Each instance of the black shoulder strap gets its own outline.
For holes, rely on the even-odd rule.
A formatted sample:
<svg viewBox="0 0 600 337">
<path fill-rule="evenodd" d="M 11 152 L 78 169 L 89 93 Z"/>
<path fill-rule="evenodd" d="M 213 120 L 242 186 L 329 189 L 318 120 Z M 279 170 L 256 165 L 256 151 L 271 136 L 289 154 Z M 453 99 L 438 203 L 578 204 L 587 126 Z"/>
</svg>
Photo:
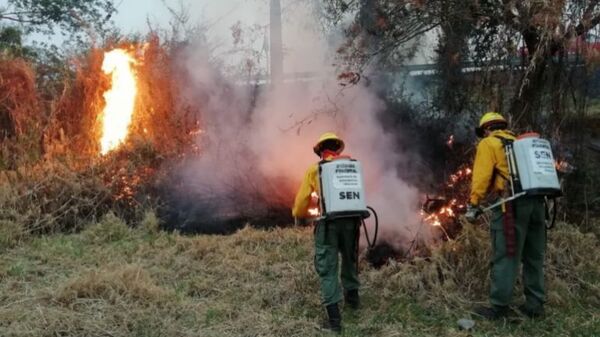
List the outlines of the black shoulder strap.
<svg viewBox="0 0 600 337">
<path fill-rule="evenodd" d="M 498 135 L 494 135 L 495 138 L 500 139 L 504 147 L 505 146 L 510 145 L 514 143 L 514 140 L 502 137 Z"/>
<path fill-rule="evenodd" d="M 499 136 L 500 135 L 494 135 L 495 138 L 499 139 L 502 143 L 502 144 L 506 152 L 506 146 L 511 145 L 513 144 L 514 140 Z M 508 177 L 505 177 L 495 166 L 494 169 L 494 175 L 497 174 L 502 178 L 507 181 L 509 181 Z M 494 179 L 491 180 L 494 181 Z"/>
</svg>

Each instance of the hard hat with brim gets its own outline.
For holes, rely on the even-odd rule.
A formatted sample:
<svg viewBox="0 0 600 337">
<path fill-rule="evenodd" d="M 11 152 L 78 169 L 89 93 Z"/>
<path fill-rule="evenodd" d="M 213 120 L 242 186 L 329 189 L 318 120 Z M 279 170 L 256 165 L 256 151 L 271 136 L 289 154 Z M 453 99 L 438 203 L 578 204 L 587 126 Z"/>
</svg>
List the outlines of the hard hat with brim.
<svg viewBox="0 0 600 337">
<path fill-rule="evenodd" d="M 321 148 L 323 144 L 323 143 L 329 140 L 334 140 L 340 143 L 340 147 L 337 153 L 341 153 L 344 149 L 345 145 L 343 140 L 336 135 L 335 133 L 331 132 L 327 132 L 323 134 L 322 134 L 317 143 L 313 148 L 314 153 L 320 156 Z"/>
<path fill-rule="evenodd" d="M 499 124 L 506 126 L 508 124 L 506 120 L 500 113 L 494 112 L 488 112 L 483 115 L 479 122 L 479 126 L 475 128 L 475 132 L 478 137 L 482 138 L 485 134 L 485 129 L 493 125 Z"/>
</svg>

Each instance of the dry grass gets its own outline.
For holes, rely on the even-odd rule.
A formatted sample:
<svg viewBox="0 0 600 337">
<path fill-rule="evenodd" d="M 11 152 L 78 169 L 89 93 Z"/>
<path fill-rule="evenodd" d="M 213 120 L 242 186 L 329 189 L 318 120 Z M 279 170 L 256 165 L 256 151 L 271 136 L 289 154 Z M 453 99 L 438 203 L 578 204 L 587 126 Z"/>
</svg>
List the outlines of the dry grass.
<svg viewBox="0 0 600 337">
<path fill-rule="evenodd" d="M 21 168 L 16 171 L 3 171 L 0 176 L 0 232 L 5 234 L 0 241 L 0 249 L 13 245 L 24 239 L 28 239 L 33 234 L 61 231 L 72 231 L 81 229 L 90 222 L 95 222 L 102 214 L 106 213 L 111 199 L 109 191 L 98 178 L 93 171 L 79 172 L 74 171 L 59 162 L 41 162 L 40 164 Z"/>
<path fill-rule="evenodd" d="M 190 150 L 195 140 L 194 133 L 200 129 L 199 118 L 199 107 L 189 104 L 184 94 L 186 90 L 184 77 L 188 76 L 187 71 L 180 69 L 175 61 L 178 56 L 176 48 L 172 50 L 164 46 L 156 35 L 149 35 L 143 49 L 143 55 L 136 68 L 138 83 L 138 96 L 132 126 L 132 142 L 149 142 L 155 150 L 165 156 L 180 156 L 185 150 Z"/>
<path fill-rule="evenodd" d="M 52 155 L 62 155 L 75 154 L 82 156 L 95 157 L 99 152 L 99 140 L 101 135 L 102 111 L 105 105 L 103 94 L 110 86 L 110 78 L 101 71 L 104 52 L 118 47 L 128 51 L 136 57 L 136 63 L 133 67 L 137 81 L 137 97 L 127 146 L 135 148 L 142 147 L 150 147 L 163 156 L 178 156 L 193 144 L 192 133 L 198 130 L 198 107 L 190 106 L 183 95 L 177 77 L 181 75 L 175 67 L 172 51 L 160 42 L 157 36 L 151 35 L 146 40 L 138 43 L 124 41 L 113 45 L 107 45 L 104 49 L 95 48 L 73 59 L 75 71 L 73 78 L 64 78 L 64 89 L 61 95 L 55 99 L 52 117 L 48 124 L 47 131 L 48 143 L 66 143 L 63 147 L 47 145 L 47 149 L 62 149 L 62 152 L 57 150 Z"/>
<path fill-rule="evenodd" d="M 71 61 L 74 67 L 74 72 L 71 77 L 66 77 L 62 79 L 63 90 L 58 98 L 54 96 L 49 120 L 46 127 L 44 143 L 47 157 L 62 157 L 93 158 L 97 157 L 100 149 L 99 141 L 101 133 L 100 115 L 105 104 L 103 93 L 110 88 L 110 79 L 102 73 L 101 67 L 103 60 L 104 50 L 92 48 L 84 55 L 74 57 Z"/>
<path fill-rule="evenodd" d="M 97 270 L 92 270 L 78 275 L 67 281 L 65 286 L 56 293 L 52 298 L 67 306 L 73 307 L 89 299 L 104 300 L 109 304 L 114 305 L 123 300 L 126 302 L 131 300 L 143 303 L 158 301 L 169 296 L 168 292 L 157 286 L 147 272 L 138 265 L 116 265 Z"/>
<path fill-rule="evenodd" d="M 114 46 L 107 46 L 106 50 L 118 47 L 131 50 L 139 60 L 135 67 L 139 87 L 133 126 L 126 144 L 109 156 L 99 157 L 99 142 L 104 101 L 103 94 L 110 86 L 109 77 L 101 72 L 104 49 L 92 48 L 81 55 L 75 55 L 69 60 L 70 68 L 53 79 L 53 85 L 61 89 L 59 94 L 44 92 L 45 88 L 37 88 L 35 72 L 31 64 L 19 59 L 0 59 L 0 171 L 0 248 L 10 246 L 35 233 L 62 230 L 79 230 L 88 223 L 95 221 L 110 209 L 130 221 L 141 219 L 144 206 L 155 203 L 153 192 L 156 181 L 187 153 L 194 151 L 194 133 L 199 127 L 197 107 L 187 105 L 175 78 L 180 75 L 175 69 L 173 52 L 154 36 L 149 36 L 146 42 L 138 43 L 123 42 Z"/>
<path fill-rule="evenodd" d="M 58 96 L 38 95 L 35 72 L 31 65 L 20 59 L 0 60 L 0 170 L 0 250 L 30 239 L 32 234 L 78 231 L 111 211 L 131 222 L 142 219 L 145 207 L 156 203 L 155 185 L 157 180 L 188 151 L 193 151 L 194 131 L 198 129 L 197 110 L 186 105 L 176 85 L 173 59 L 168 48 L 164 47 L 156 37 L 150 36 L 146 44 L 123 43 L 117 47 L 133 50 L 140 59 L 136 67 L 139 89 L 139 94 L 134 115 L 134 125 L 127 143 L 122 148 L 106 157 L 99 157 L 99 142 L 101 126 L 101 113 L 104 106 L 103 92 L 110 87 L 109 78 L 101 72 L 104 50 L 92 48 L 83 55 L 74 56 L 70 61 L 72 73 L 65 72 L 55 82 L 62 90 Z"/>
<path fill-rule="evenodd" d="M 7 59 L 1 58 L 0 63 L 0 112 L 4 115 L 0 126 L 4 136 L 20 136 L 27 132 L 28 126 L 32 126 L 38 120 L 36 112 L 39 107 L 39 102 L 35 82 L 35 74 L 29 63 L 22 59 Z"/>
<path fill-rule="evenodd" d="M 312 237 L 310 228 L 262 231 L 246 228 L 231 236 L 202 236 L 188 237 L 156 231 L 156 217 L 149 211 L 139 229 L 131 229 L 112 214 L 79 234 L 39 237 L 6 251 L 0 261 L 0 335 L 5 336 L 312 336 L 322 334 L 316 329 L 322 316 L 318 294 L 318 283 L 312 264 Z M 471 228 L 456 240 L 434 250 L 431 258 L 392 264 L 378 270 L 361 265 L 364 308 L 355 314 L 344 309 L 345 336 L 591 336 L 600 329 L 600 319 L 597 309 L 600 304 L 600 256 L 592 253 L 598 249 L 599 241 L 594 235 L 585 235 L 564 224 L 551 233 L 549 242 L 548 273 L 549 300 L 547 318 L 538 321 L 522 320 L 492 323 L 478 321 L 476 330 L 470 334 L 457 330 L 455 320 L 469 315 L 469 307 L 486 299 L 488 235 L 483 230 Z"/>
<path fill-rule="evenodd" d="M 22 164 L 37 160 L 42 156 L 39 144 L 42 134 L 41 123 L 44 115 L 39 113 L 42 107 L 35 82 L 35 73 L 31 65 L 21 59 L 5 59 L 0 56 L 0 141 L 2 145 L 0 149 L 0 169 L 14 169 Z"/>
</svg>

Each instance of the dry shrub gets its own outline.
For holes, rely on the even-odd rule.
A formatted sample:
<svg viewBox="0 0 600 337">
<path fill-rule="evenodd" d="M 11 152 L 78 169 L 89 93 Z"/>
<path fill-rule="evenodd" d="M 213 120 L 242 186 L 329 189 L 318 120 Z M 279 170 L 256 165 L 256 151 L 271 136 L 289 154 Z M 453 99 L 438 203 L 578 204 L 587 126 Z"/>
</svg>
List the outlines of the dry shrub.
<svg viewBox="0 0 600 337">
<path fill-rule="evenodd" d="M 137 265 L 124 265 L 120 266 L 111 266 L 98 270 L 93 270 L 69 280 L 65 286 L 55 295 L 55 299 L 64 304 L 69 305 L 73 304 L 79 299 L 102 299 L 114 304 L 124 299 L 145 302 L 154 302 L 160 300 L 161 298 L 170 296 L 169 292 L 156 285 L 154 281 L 146 271 L 141 267 Z"/>
<path fill-rule="evenodd" d="M 0 62 L 0 90 L 5 86 L 12 89 L 0 97 L 0 116 L 5 108 L 16 133 L 29 129 L 37 135 L 34 139 L 38 149 L 44 149 L 44 159 L 30 158 L 2 143 L 0 149 L 12 156 L 10 167 L 15 168 L 14 179 L 5 179 L 9 191 L 1 201 L 0 222 L 4 222 L 2 231 L 8 233 L 4 243 L 13 242 L 27 233 L 77 229 L 96 220 L 110 209 L 131 223 L 142 218 L 144 207 L 153 204 L 152 194 L 157 173 L 168 170 L 165 164 L 171 164 L 186 151 L 193 147 L 194 131 L 198 129 L 197 112 L 184 104 L 180 96 L 172 57 L 168 48 L 161 44 L 157 37 L 151 36 L 146 44 L 123 43 L 103 49 L 94 48 L 71 60 L 72 73 L 63 74 L 62 92 L 50 105 L 50 115 L 40 123 L 31 124 L 38 105 L 33 73 L 26 63 L 18 60 Z M 100 158 L 101 114 L 105 104 L 103 94 L 110 86 L 110 78 L 101 71 L 105 51 L 114 48 L 129 49 L 139 62 L 134 67 L 138 81 L 138 96 L 129 137 L 124 146 Z"/>
<path fill-rule="evenodd" d="M 593 233 L 583 233 L 574 226 L 562 224 L 550 233 L 551 238 L 547 245 L 547 275 L 550 301 L 562 304 L 568 304 L 573 296 L 584 294 L 585 298 L 600 308 L 600 255 L 596 253 L 600 247 L 600 239 Z"/>
<path fill-rule="evenodd" d="M 41 123 L 43 117 L 35 83 L 35 74 L 30 64 L 21 59 L 6 59 L 0 58 L 0 130 L 1 158 L 0 168 L 14 169 L 22 163 L 39 157 L 40 153 L 39 141 L 41 134 Z"/>
<path fill-rule="evenodd" d="M 99 140 L 101 135 L 101 128 L 98 117 L 104 107 L 104 101 L 103 94 L 110 86 L 109 78 L 103 74 L 101 68 L 104 56 L 104 50 L 93 48 L 86 55 L 73 59 L 74 78 L 64 78 L 64 89 L 60 96 L 54 99 L 52 117 L 47 124 L 44 142 L 49 157 L 60 155 L 73 155 L 85 157 L 97 157 L 100 150 Z"/>
<path fill-rule="evenodd" d="M 122 240 L 124 238 L 130 233 L 130 229 L 125 222 L 125 221 L 118 217 L 113 212 L 109 212 L 97 223 L 87 227 L 82 234 L 87 241 L 93 243 L 104 243 Z"/>
<path fill-rule="evenodd" d="M 153 210 L 146 210 L 141 221 L 141 226 L 147 233 L 154 234 L 158 233 L 158 232 L 160 228 L 160 220 L 157 216 L 155 211 Z"/>
<path fill-rule="evenodd" d="M 148 206 L 153 204 L 153 198 L 150 191 L 143 188 L 153 182 L 151 175 L 141 175 L 135 166 L 120 167 L 112 164 L 93 165 L 83 170 L 76 170 L 58 160 L 40 162 L 36 165 L 19 169 L 15 171 L 0 171 L 0 248 L 11 247 L 33 235 L 61 232 L 77 232 L 92 224 L 96 224 L 87 232 L 91 241 L 108 241 L 117 240 L 125 235 L 130 226 L 140 224 L 151 233 L 155 233 L 159 226 L 159 220 L 153 212 L 148 211 Z M 154 169 L 141 166 L 138 167 L 143 173 Z"/>
<path fill-rule="evenodd" d="M 105 106 L 104 93 L 111 86 L 110 77 L 103 73 L 101 69 L 105 52 L 118 48 L 126 50 L 135 58 L 136 62 L 133 66 L 137 82 L 137 96 L 126 146 L 134 150 L 148 145 L 163 156 L 178 156 L 193 144 L 194 134 L 199 128 L 197 109 L 185 103 L 179 87 L 184 84 L 178 78 L 177 70 L 174 64 L 174 57 L 166 46 L 161 44 L 157 36 L 151 34 L 145 43 L 122 42 L 102 49 L 94 48 L 84 55 L 73 59 L 74 75 L 72 79 L 66 78 L 61 96 L 55 99 L 53 114 L 48 126 L 46 148 L 62 148 L 56 154 L 74 153 L 81 156 L 94 157 L 98 156 L 102 125 L 102 112 Z M 52 143 L 66 144 L 66 146 L 53 146 Z"/>
<path fill-rule="evenodd" d="M 126 160 L 127 156 L 123 155 L 123 160 L 104 160 L 80 169 L 73 168 L 71 165 L 58 160 L 49 160 L 13 171 L 0 171 L 0 232 L 3 236 L 0 240 L 0 247 L 11 247 L 32 235 L 59 232 L 76 232 L 97 221 L 110 212 L 94 229 L 101 228 L 98 233 L 92 234 L 93 230 L 87 234 L 99 236 L 98 240 L 111 240 L 112 235 L 122 236 L 128 225 L 135 225 L 144 219 L 143 224 L 151 232 L 158 228 L 158 220 L 145 213 L 154 202 L 152 191 L 147 188 L 153 181 L 153 174 L 157 170 L 141 159 L 132 164 Z M 100 233 L 106 228 L 107 233 Z"/>
<path fill-rule="evenodd" d="M 61 143 L 68 139 L 68 152 L 93 157 L 99 154 L 99 141 L 102 127 L 100 118 L 105 105 L 104 92 L 110 88 L 110 77 L 103 73 L 101 69 L 105 52 L 117 48 L 128 50 L 135 58 L 136 62 L 133 66 L 137 81 L 137 96 L 127 145 L 135 149 L 148 144 L 163 156 L 178 155 L 193 143 L 193 133 L 198 130 L 198 110 L 186 104 L 180 94 L 179 86 L 184 84 L 177 80 L 177 72 L 170 49 L 161 44 L 157 36 L 151 34 L 145 43 L 136 43 L 124 42 L 101 49 L 97 48 L 92 49 L 86 54 L 73 59 L 75 73 L 72 79 L 65 79 L 65 88 L 61 96 L 55 99 L 53 117 L 48 126 L 48 140 Z"/>
<path fill-rule="evenodd" d="M 194 135 L 199 129 L 199 113 L 198 108 L 187 103 L 182 95 L 184 83 L 175 62 L 176 56 L 176 50 L 172 50 L 161 44 L 157 35 L 151 34 L 141 49 L 140 60 L 135 68 L 138 82 L 138 93 L 131 131 L 134 142 L 150 142 L 155 150 L 165 156 L 177 156 L 187 150 L 191 149 L 195 139 Z"/>
<path fill-rule="evenodd" d="M 380 270 L 367 274 L 376 289 L 385 289 L 398 291 L 410 296 L 415 296 L 421 302 L 430 307 L 458 307 L 468 305 L 474 301 L 487 301 L 489 286 L 489 265 L 491 253 L 489 231 L 464 223 L 464 231 L 455 239 L 433 249 L 429 258 L 417 258 L 406 263 L 394 263 Z M 600 247 L 600 240 L 593 234 L 584 234 L 574 227 L 562 224 L 549 233 L 546 264 L 546 280 L 548 291 L 548 300 L 553 305 L 567 304 L 575 298 L 585 298 L 587 302 L 600 306 L 600 287 L 598 283 L 600 276 L 600 256 L 594 253 Z M 521 294 L 522 290 L 516 290 L 515 295 Z M 394 286 L 389 288 L 388 282 L 393 282 Z M 386 296 L 393 297 L 394 293 L 387 293 Z M 517 288 L 522 288 L 518 283 Z"/>
<path fill-rule="evenodd" d="M 56 106 L 51 125 L 47 128 L 52 135 L 48 137 L 46 148 L 48 152 L 47 157 L 66 156 L 74 169 L 83 170 L 97 164 L 96 171 L 115 199 L 114 210 L 120 215 L 124 214 L 128 221 L 134 219 L 139 220 L 143 215 L 138 211 L 148 201 L 147 196 L 153 194 L 154 182 L 161 171 L 170 170 L 166 166 L 174 163 L 187 152 L 194 149 L 195 132 L 199 129 L 198 111 L 185 103 L 178 86 L 183 85 L 178 79 L 173 56 L 170 49 L 160 43 L 159 38 L 151 34 L 145 43 L 122 42 L 102 49 L 92 49 L 86 54 L 74 60 L 75 75 L 73 79 L 66 81 L 63 93 L 56 101 Z M 103 94 L 110 86 L 110 78 L 101 71 L 105 51 L 116 48 L 128 50 L 137 61 L 133 66 L 138 86 L 136 102 L 128 137 L 120 148 L 99 159 L 99 141 L 101 134 L 101 116 L 105 103 Z"/>
<path fill-rule="evenodd" d="M 419 300 L 434 306 L 442 302 L 446 304 L 456 305 L 464 301 L 463 294 L 482 294 L 487 287 L 487 275 L 489 264 L 490 249 L 488 243 L 489 239 L 486 232 L 467 224 L 460 235 L 454 240 L 444 242 L 441 246 L 432 249 L 430 258 L 418 257 L 413 260 L 402 263 L 393 263 L 388 267 L 374 274 L 373 283 L 387 282 L 391 279 L 396 285 L 394 288 L 408 295 L 417 296 Z"/>
<path fill-rule="evenodd" d="M 16 245 L 20 242 L 25 238 L 27 232 L 22 223 L 4 219 L 0 221 L 0 249 L 7 247 L 12 247 Z"/>
<path fill-rule="evenodd" d="M 87 224 L 95 221 L 102 215 L 106 213 L 110 205 L 111 196 L 106 188 L 93 171 L 77 172 L 58 162 L 54 161 L 41 163 L 31 167 L 24 167 L 16 171 L 4 171 L 0 176 L 0 225 L 3 232 L 11 233 L 12 240 L 7 239 L 8 243 L 20 238 L 26 237 L 33 233 L 44 233 L 60 231 L 69 231 L 81 229 Z"/>
<path fill-rule="evenodd" d="M 158 178 L 163 173 L 168 169 L 165 166 L 165 158 L 151 147 L 139 147 L 133 148 L 119 149 L 104 158 L 97 164 L 96 169 L 104 184 L 110 192 L 113 201 L 112 210 L 125 219 L 130 223 L 141 220 L 147 207 L 153 207 L 155 199 L 154 195 L 153 184 Z"/>
</svg>

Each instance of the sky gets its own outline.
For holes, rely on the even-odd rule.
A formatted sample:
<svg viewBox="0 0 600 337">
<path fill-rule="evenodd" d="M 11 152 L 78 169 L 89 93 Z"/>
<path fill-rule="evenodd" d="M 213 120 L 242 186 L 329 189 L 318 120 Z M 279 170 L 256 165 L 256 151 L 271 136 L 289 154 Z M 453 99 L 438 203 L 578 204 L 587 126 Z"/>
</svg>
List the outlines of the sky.
<svg viewBox="0 0 600 337">
<path fill-rule="evenodd" d="M 149 29 L 148 22 L 155 26 L 167 28 L 172 17 L 166 6 L 176 9 L 185 8 L 190 20 L 191 25 L 197 24 L 209 27 L 208 35 L 211 42 L 219 44 L 221 49 L 221 53 L 226 54 L 233 46 L 233 39 L 231 35 L 231 27 L 238 22 L 247 27 L 255 25 L 265 26 L 265 33 L 269 23 L 269 6 L 270 0 L 115 0 L 114 3 L 118 11 L 113 18 L 115 25 L 125 34 L 147 33 Z M 281 0 L 283 11 L 283 38 L 285 58 L 284 66 L 286 72 L 294 72 L 315 71 L 323 61 L 304 57 L 306 50 L 322 49 L 322 38 L 316 31 L 317 25 L 308 23 L 305 17 L 313 15 L 304 4 L 308 0 Z M 264 39 L 259 39 L 251 48 L 260 50 L 263 46 Z M 47 40 L 46 36 L 33 35 L 28 40 Z M 428 57 L 418 57 L 416 63 L 425 63 Z M 0 0 L 0 8 L 6 5 L 7 0 Z M 58 37 L 53 39 L 58 45 L 62 40 Z"/>
<path fill-rule="evenodd" d="M 268 0 L 114 0 L 114 3 L 118 10 L 118 14 L 114 17 L 116 25 L 125 32 L 142 32 L 147 31 L 147 17 L 153 22 L 157 22 L 164 25 L 168 24 L 169 18 L 169 13 L 165 6 L 177 8 L 182 4 L 186 7 L 190 7 L 190 15 L 193 20 L 201 20 L 207 17 L 223 19 L 218 22 L 217 26 L 223 26 L 230 22 L 234 22 L 238 20 L 249 22 L 264 22 L 267 18 L 268 11 L 267 4 Z M 8 0 L 0 0 L 0 8 L 6 8 Z"/>
<path fill-rule="evenodd" d="M 229 28 L 238 21 L 248 25 L 257 24 L 263 25 L 268 23 L 268 0 L 113 0 L 118 12 L 113 16 L 114 24 L 125 34 L 145 33 L 149 31 L 148 22 L 155 26 L 168 27 L 171 15 L 167 7 L 176 9 L 185 8 L 189 15 L 191 25 L 196 23 L 211 26 L 211 34 L 216 38 L 228 38 Z M 0 0 L 0 9 L 7 7 L 7 0 Z M 48 38 L 34 35 L 30 39 L 46 39 Z M 53 40 L 61 40 L 57 35 Z"/>
<path fill-rule="evenodd" d="M 237 20 L 247 24 L 266 24 L 268 20 L 268 5 L 267 0 L 119 0 L 115 2 L 118 12 L 114 19 L 116 25 L 125 33 L 148 32 L 147 20 L 162 26 L 168 26 L 170 15 L 167 6 L 178 10 L 183 3 L 184 8 L 189 8 L 190 21 L 194 23 L 208 23 L 212 28 L 212 34 L 224 34 Z"/>
<path fill-rule="evenodd" d="M 167 7 L 177 10 L 185 8 L 190 20 L 190 25 L 200 25 L 209 27 L 208 35 L 210 41 L 219 45 L 223 54 L 227 53 L 233 46 L 231 27 L 239 22 L 245 27 L 250 27 L 256 25 L 263 26 L 268 33 L 270 0 L 115 0 L 114 4 L 118 11 L 113 17 L 114 24 L 125 35 L 139 33 L 143 34 L 149 31 L 148 21 L 155 27 L 168 28 L 172 16 Z M 312 70 L 322 61 L 302 59 L 303 50 L 319 48 L 319 36 L 315 32 L 315 24 L 311 29 L 298 22 L 305 19 L 304 15 L 311 15 L 306 11 L 302 11 L 302 0 L 281 0 L 282 5 L 284 50 L 286 57 L 284 66 L 290 71 L 299 72 Z M 28 37 L 27 41 L 46 41 L 48 36 L 34 35 Z M 259 37 L 251 48 L 261 50 L 264 43 L 264 38 Z M 50 38 L 58 45 L 62 44 L 61 36 Z M 7 5 L 7 0 L 0 0 L 0 8 Z"/>
</svg>

